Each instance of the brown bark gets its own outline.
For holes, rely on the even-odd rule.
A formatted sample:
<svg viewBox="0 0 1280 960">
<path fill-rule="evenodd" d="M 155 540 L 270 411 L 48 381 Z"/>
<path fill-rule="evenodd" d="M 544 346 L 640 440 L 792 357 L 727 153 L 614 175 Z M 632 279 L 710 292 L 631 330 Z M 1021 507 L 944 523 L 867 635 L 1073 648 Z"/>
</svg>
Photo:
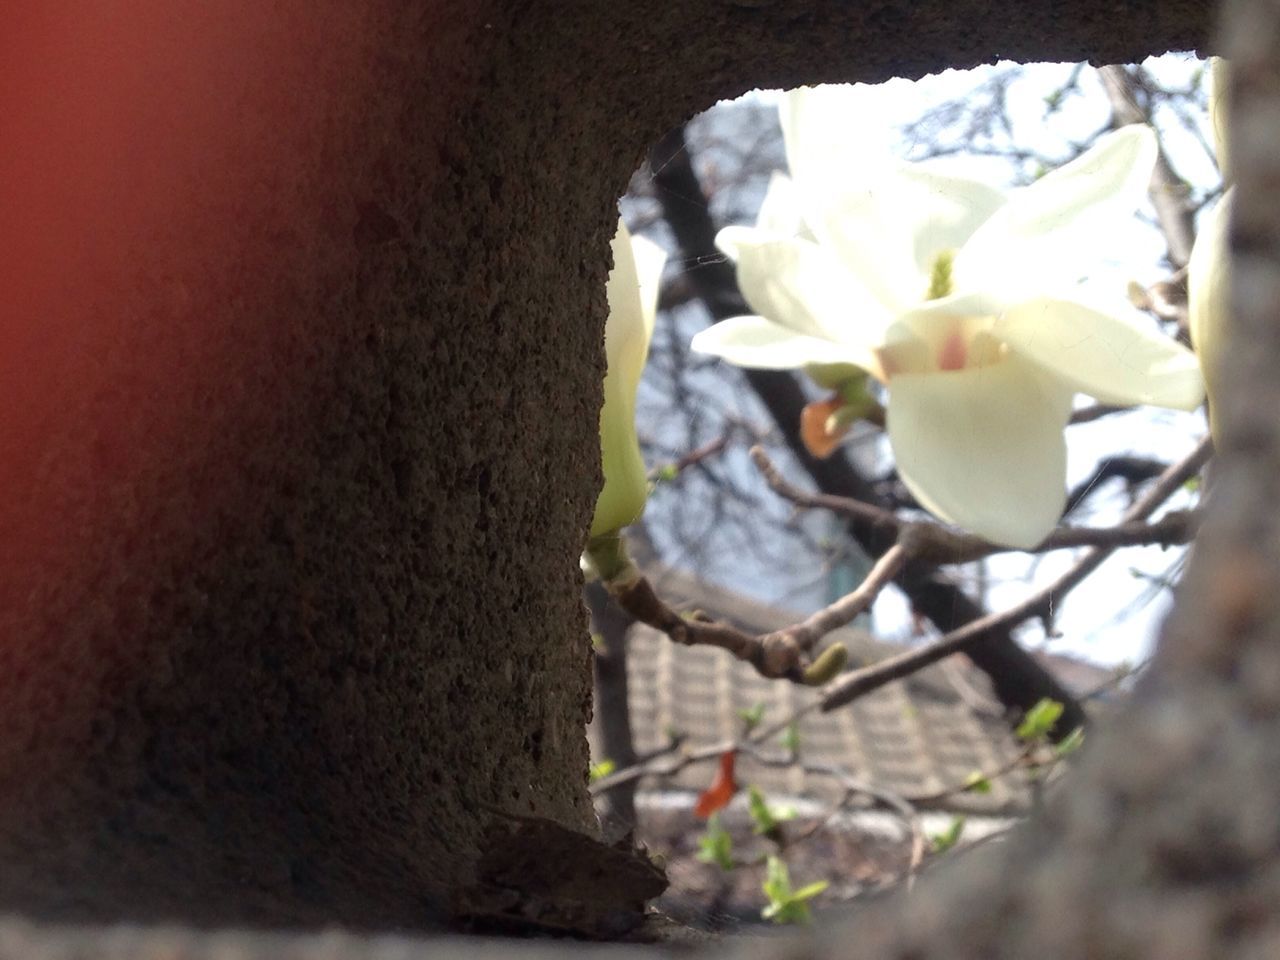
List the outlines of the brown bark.
<svg viewBox="0 0 1280 960">
<path fill-rule="evenodd" d="M 488 803 L 588 828 L 583 722 L 588 708 L 588 645 L 575 562 L 594 497 L 605 272 L 614 201 L 648 142 L 696 109 L 752 86 L 907 75 L 996 57 L 1126 60 L 1202 41 L 1207 13 L 1201 2 L 1034 1 L 995 9 L 983 0 L 888 5 L 826 0 L 658 2 L 403 2 L 142 0 L 102 11 L 23 0 L 0 38 L 1 87 L 0 256 L 6 313 L 0 314 L 0 543 L 0 907 L 42 918 L 421 928 L 442 896 L 468 878 Z M 78 949 L 74 942 L 15 926 L 9 944 L 22 955 Z M 179 949 L 161 935 L 115 948 L 140 957 Z M 1232 665 L 1253 648 L 1245 638 L 1223 647 Z"/>
<path fill-rule="evenodd" d="M 616 770 L 625 769 L 635 764 L 637 759 L 632 732 L 628 682 L 628 633 L 635 621 L 612 601 L 602 582 L 588 583 L 584 591 L 593 633 L 599 639 L 593 658 L 594 722 L 598 730 L 600 758 L 612 762 Z M 635 783 L 629 783 L 595 801 L 605 836 L 620 836 L 634 830 L 636 824 Z"/>
</svg>

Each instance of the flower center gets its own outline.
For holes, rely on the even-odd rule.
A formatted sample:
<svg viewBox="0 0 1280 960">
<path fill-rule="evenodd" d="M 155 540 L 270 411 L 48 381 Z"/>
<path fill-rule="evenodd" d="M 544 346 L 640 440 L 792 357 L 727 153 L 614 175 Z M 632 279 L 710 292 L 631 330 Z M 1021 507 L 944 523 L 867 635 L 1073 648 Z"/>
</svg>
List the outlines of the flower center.
<svg viewBox="0 0 1280 960">
<path fill-rule="evenodd" d="M 938 355 L 938 368 L 943 371 L 952 371 L 964 369 L 968 355 L 965 333 L 959 329 L 953 329 L 946 336 L 941 345 Z"/>
<path fill-rule="evenodd" d="M 930 281 L 926 299 L 931 300 L 943 298 L 951 294 L 953 289 L 952 269 L 954 257 L 953 251 L 946 250 L 937 254 L 933 261 L 930 273 Z"/>
</svg>

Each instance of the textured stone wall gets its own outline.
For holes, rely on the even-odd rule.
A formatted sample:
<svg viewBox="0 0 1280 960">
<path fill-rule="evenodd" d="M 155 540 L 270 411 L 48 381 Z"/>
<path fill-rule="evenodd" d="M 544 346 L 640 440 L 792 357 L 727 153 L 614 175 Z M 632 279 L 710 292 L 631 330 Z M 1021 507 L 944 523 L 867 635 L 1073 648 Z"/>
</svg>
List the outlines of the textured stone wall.
<svg viewBox="0 0 1280 960">
<path fill-rule="evenodd" d="M 403 2 L 138 0 L 127 11 L 51 13 L 37 0 L 26 0 L 0 47 L 17 78 L 0 92 L 16 158 L 0 158 L 0 290 L 0 410 L 0 735 L 0 907 L 42 918 L 404 927 L 428 926 L 440 895 L 467 876 L 487 803 L 591 828 L 585 781 L 589 654 L 575 562 L 598 481 L 596 438 L 607 249 L 617 196 L 650 141 L 695 110 L 754 86 L 906 75 L 998 58 L 1124 60 L 1204 41 L 1209 11 L 1199 2 L 850 3 L 840 0 Z"/>
</svg>

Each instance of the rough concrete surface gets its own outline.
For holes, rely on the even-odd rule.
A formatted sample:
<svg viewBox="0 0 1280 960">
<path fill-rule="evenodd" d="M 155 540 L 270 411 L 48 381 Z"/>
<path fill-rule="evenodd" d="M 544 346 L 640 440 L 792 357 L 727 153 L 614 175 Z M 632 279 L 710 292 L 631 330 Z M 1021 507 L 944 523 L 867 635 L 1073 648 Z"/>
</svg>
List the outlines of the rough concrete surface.
<svg viewBox="0 0 1280 960">
<path fill-rule="evenodd" d="M 589 651 L 575 565 L 598 480 L 596 441 L 605 278 L 615 199 L 650 141 L 693 111 L 754 86 L 885 78 L 996 58 L 1125 61 L 1206 42 L 1211 9 L 1201 2 L 870 2 L 786 0 L 424 2 L 138 0 L 127 12 L 58 14 L 28 0 L 0 45 L 18 80 L 0 88 L 15 157 L 1 158 L 0 286 L 9 297 L 0 321 L 0 484 L 0 767 L 0 906 L 29 916 L 0 928 L 0 956 L 412 956 L 456 949 L 422 941 L 244 938 L 191 932 L 77 933 L 57 921 L 174 921 L 209 926 L 428 928 L 446 891 L 468 877 L 487 803 L 590 828 L 585 782 Z M 1238 10 L 1240 76 L 1241 306 L 1255 338 L 1228 421 L 1219 522 L 1207 532 L 1153 685 L 1091 759 L 1078 794 L 1008 852 L 861 918 L 856 929 L 762 951 L 884 957 L 1270 956 L 1277 940 L 1276 710 L 1280 698 L 1279 539 L 1273 522 L 1280 430 L 1248 388 L 1275 392 L 1263 364 L 1280 362 L 1276 116 L 1277 10 L 1256 0 Z M 1010 859 L 1033 864 L 1013 882 Z"/>
</svg>

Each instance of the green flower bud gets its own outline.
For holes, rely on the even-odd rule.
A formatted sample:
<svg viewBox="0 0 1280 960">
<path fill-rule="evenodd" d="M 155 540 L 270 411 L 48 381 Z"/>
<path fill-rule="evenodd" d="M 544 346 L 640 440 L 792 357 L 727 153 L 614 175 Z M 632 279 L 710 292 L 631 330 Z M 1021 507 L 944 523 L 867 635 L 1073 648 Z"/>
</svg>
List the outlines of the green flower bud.
<svg viewBox="0 0 1280 960">
<path fill-rule="evenodd" d="M 866 372 L 858 366 L 848 363 L 811 363 L 804 367 L 805 373 L 821 388 L 831 390 L 836 390 L 849 380 L 859 379 L 865 382 Z"/>
<path fill-rule="evenodd" d="M 666 254 L 656 245 L 639 237 L 633 241 L 621 220 L 612 245 L 614 264 L 606 285 L 609 310 L 605 339 L 607 366 L 600 423 L 601 447 L 604 485 L 598 497 L 590 535 L 592 539 L 615 532 L 635 521 L 643 510 L 649 487 L 635 427 L 636 393 L 647 355 L 654 323 L 659 279 Z"/>
<path fill-rule="evenodd" d="M 827 648 L 803 671 L 802 678 L 804 684 L 812 686 L 820 686 L 835 678 L 844 668 L 848 662 L 849 656 L 847 648 L 841 643 L 836 643 Z"/>
</svg>

